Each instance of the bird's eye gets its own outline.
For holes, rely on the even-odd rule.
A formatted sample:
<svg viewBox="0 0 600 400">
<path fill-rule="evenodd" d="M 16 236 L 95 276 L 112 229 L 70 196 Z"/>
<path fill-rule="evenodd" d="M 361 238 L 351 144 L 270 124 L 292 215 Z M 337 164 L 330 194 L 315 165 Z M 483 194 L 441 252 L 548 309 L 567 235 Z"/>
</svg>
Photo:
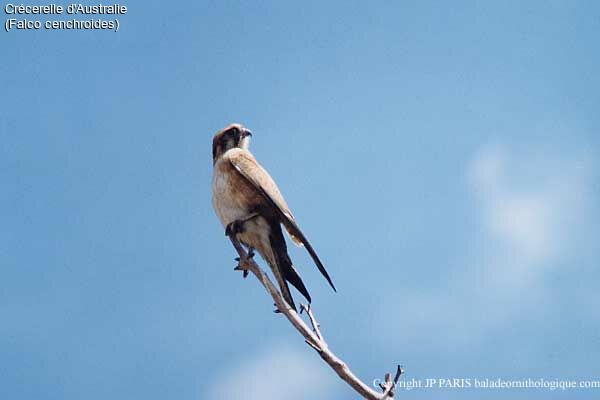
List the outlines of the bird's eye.
<svg viewBox="0 0 600 400">
<path fill-rule="evenodd" d="M 227 131 L 225 136 L 228 138 L 236 137 L 238 135 L 239 131 L 240 130 L 236 127 L 232 127 Z"/>
</svg>

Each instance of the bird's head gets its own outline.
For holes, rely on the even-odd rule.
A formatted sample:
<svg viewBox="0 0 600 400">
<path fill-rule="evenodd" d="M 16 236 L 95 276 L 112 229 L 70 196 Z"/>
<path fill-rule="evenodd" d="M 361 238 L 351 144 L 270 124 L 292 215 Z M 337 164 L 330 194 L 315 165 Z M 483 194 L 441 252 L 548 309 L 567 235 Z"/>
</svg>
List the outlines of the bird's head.
<svg viewBox="0 0 600 400">
<path fill-rule="evenodd" d="M 240 124 L 230 124 L 215 134 L 213 138 L 212 152 L 213 158 L 213 164 L 226 152 L 233 148 L 237 148 L 248 149 L 249 144 L 252 133 L 246 128 Z"/>
</svg>

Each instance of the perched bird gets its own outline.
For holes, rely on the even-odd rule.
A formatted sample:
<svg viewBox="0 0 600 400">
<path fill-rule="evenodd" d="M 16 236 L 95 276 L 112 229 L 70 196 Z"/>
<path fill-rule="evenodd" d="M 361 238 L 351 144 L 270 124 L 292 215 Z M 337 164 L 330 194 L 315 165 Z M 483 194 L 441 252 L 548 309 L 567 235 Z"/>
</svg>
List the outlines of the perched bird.
<svg viewBox="0 0 600 400">
<path fill-rule="evenodd" d="M 231 124 L 215 134 L 212 146 L 213 167 L 212 190 L 212 204 L 225 230 L 225 235 L 234 235 L 243 244 L 248 247 L 250 254 L 255 248 L 269 265 L 278 283 L 284 298 L 291 307 L 296 309 L 287 282 L 291 283 L 310 303 L 311 297 L 289 257 L 281 226 L 283 225 L 293 241 L 299 246 L 304 245 L 320 271 L 335 291 L 332 281 L 313 248 L 300 229 L 273 179 L 248 150 L 251 134 L 249 130 L 238 124 Z"/>
</svg>

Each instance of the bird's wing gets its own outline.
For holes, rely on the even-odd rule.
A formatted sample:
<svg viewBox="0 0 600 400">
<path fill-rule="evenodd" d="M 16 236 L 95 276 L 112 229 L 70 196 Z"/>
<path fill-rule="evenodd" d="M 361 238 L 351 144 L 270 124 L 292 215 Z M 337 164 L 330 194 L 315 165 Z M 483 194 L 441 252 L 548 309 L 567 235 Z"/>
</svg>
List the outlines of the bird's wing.
<svg viewBox="0 0 600 400">
<path fill-rule="evenodd" d="M 304 245 L 319 270 L 327 280 L 335 292 L 336 290 L 329 275 L 312 247 L 298 226 L 293 216 L 274 181 L 265 169 L 261 167 L 251 154 L 246 151 L 238 151 L 230 153 L 229 160 L 233 167 L 262 194 L 265 199 L 275 210 L 280 217 L 281 221 L 292 238 L 297 243 Z"/>
</svg>

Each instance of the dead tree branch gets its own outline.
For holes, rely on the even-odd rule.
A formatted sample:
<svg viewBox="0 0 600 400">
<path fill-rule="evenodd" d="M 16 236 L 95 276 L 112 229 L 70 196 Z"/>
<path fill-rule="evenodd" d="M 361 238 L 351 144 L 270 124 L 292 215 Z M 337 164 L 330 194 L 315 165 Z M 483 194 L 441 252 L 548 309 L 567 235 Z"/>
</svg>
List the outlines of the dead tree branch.
<svg viewBox="0 0 600 400">
<path fill-rule="evenodd" d="M 354 375 L 348 366 L 330 350 L 321 333 L 320 328 L 309 306 L 301 305 L 301 311 L 306 311 L 313 329 L 311 330 L 294 310 L 285 301 L 283 297 L 273 284 L 267 275 L 254 261 L 235 237 L 230 236 L 231 241 L 239 256 L 239 264 L 236 270 L 242 270 L 246 275 L 248 270 L 253 273 L 271 296 L 279 312 L 283 314 L 293 326 L 304 338 L 306 343 L 318 353 L 321 357 L 337 374 L 343 380 L 365 399 L 372 400 L 384 400 L 393 398 L 394 394 L 393 390 L 402 372 L 401 366 L 397 366 L 397 371 L 393 381 L 390 374 L 386 373 L 384 383 L 380 384 L 383 393 L 377 392 Z"/>
</svg>

